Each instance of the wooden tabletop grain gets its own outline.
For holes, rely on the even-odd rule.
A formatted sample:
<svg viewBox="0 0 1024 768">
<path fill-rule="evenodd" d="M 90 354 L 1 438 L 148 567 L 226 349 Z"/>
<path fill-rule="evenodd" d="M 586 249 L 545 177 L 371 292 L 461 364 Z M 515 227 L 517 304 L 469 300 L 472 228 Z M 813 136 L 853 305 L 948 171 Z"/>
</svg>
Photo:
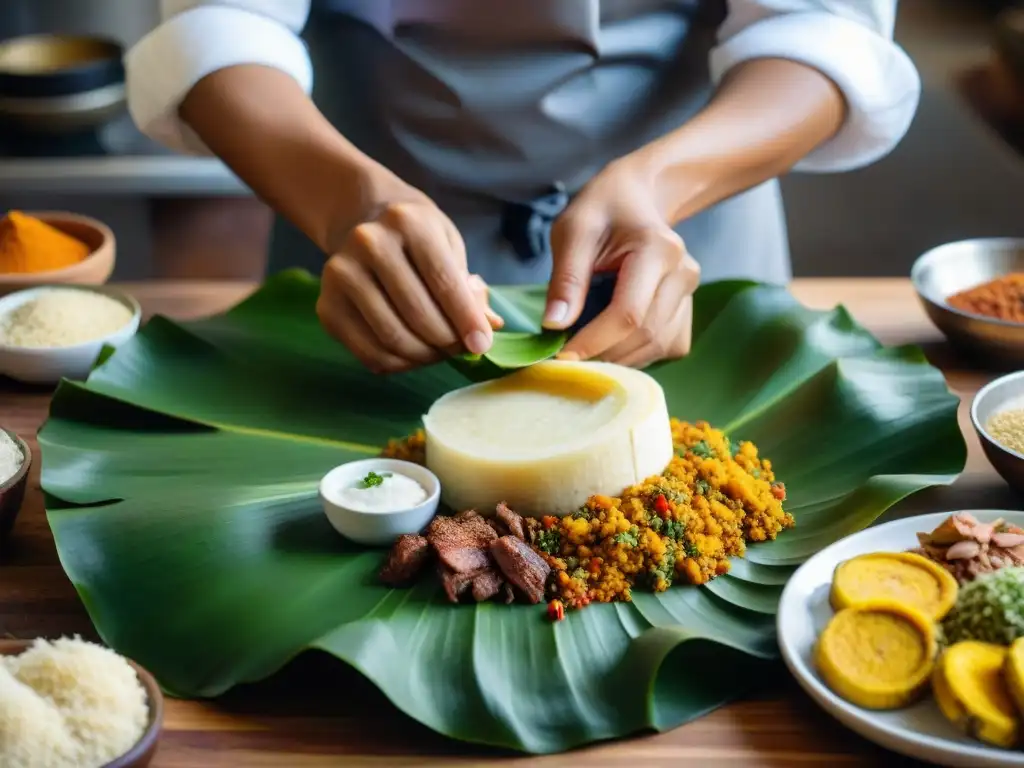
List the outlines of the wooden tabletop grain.
<svg viewBox="0 0 1024 768">
<path fill-rule="evenodd" d="M 217 703 L 168 701 L 163 739 L 154 764 L 157 768 L 208 768 L 358 766 L 537 764 L 545 766 L 653 766 L 686 764 L 719 768 L 727 766 L 913 765 L 868 743 L 823 715 L 781 670 L 776 678 L 764 681 L 764 692 L 756 699 L 734 704 L 672 732 L 623 740 L 564 755 L 536 759 L 481 750 L 450 742 L 403 716 L 367 683 L 331 659 L 307 655 L 267 682 L 235 690 Z M 886 517 L 965 508 L 1021 508 L 1021 501 L 1010 492 L 985 462 L 966 416 L 972 394 L 996 374 L 975 369 L 948 349 L 922 312 L 907 280 L 797 280 L 791 288 L 800 301 L 819 309 L 843 303 L 859 321 L 887 344 L 919 343 L 962 399 L 960 419 L 971 450 L 966 471 L 952 487 L 925 491 L 904 502 Z M 60 567 L 44 514 L 37 461 L 32 471 L 29 492 L 6 551 L 0 553 L 0 635 L 22 638 L 77 633 L 95 639 L 95 634 L 77 596 Z M 222 311 L 253 290 L 248 284 L 179 282 L 126 285 L 147 311 L 184 319 Z M 23 387 L 0 379 L 0 423 L 26 438 L 36 451 L 35 435 L 46 415 L 51 392 Z"/>
</svg>

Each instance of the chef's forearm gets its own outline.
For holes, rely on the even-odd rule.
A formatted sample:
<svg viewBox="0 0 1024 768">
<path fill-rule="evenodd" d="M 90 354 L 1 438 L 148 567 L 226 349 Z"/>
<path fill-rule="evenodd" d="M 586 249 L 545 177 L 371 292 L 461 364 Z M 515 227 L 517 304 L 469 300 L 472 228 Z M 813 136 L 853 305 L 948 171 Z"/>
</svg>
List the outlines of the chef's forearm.
<svg viewBox="0 0 1024 768">
<path fill-rule="evenodd" d="M 222 159 L 253 191 L 298 227 L 326 252 L 339 234 L 351 228 L 372 204 L 372 189 L 391 174 L 352 145 L 325 118 L 294 79 L 281 71 L 257 65 L 238 65 L 214 72 L 197 83 L 181 104 L 180 115 L 212 151 Z"/>
<path fill-rule="evenodd" d="M 649 166 L 666 219 L 674 224 L 722 200 L 788 171 L 794 164 L 837 132 L 845 118 L 846 104 L 838 88 L 826 76 L 803 64 L 781 59 L 759 59 L 743 64 L 728 75 L 707 107 L 685 125 L 640 149 L 633 158 Z"/>
</svg>

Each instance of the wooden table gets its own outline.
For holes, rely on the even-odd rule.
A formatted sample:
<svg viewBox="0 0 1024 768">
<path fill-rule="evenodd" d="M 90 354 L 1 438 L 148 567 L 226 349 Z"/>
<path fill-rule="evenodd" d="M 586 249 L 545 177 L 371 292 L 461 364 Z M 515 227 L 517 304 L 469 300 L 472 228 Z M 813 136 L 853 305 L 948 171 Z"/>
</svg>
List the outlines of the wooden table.
<svg viewBox="0 0 1024 768">
<path fill-rule="evenodd" d="M 549 766 L 659 766 L 691 761 L 700 766 L 912 765 L 865 742 L 821 713 L 782 672 L 761 699 L 734 704 L 675 731 L 616 742 L 561 756 L 538 759 L 488 752 L 453 743 L 402 716 L 368 684 L 333 660 L 307 655 L 268 682 L 235 690 L 216 704 L 169 700 L 161 746 L 154 764 L 158 768 L 362 766 L 521 764 L 527 761 Z M 957 359 L 925 318 L 907 280 L 796 280 L 792 292 L 805 303 L 818 309 L 844 303 L 856 318 L 887 344 L 922 344 L 932 361 L 945 371 L 951 387 L 964 399 L 959 417 L 971 450 L 965 474 L 951 487 L 921 492 L 892 511 L 886 517 L 963 508 L 1021 508 L 1021 501 L 1012 495 L 986 463 L 966 416 L 972 394 L 994 374 L 976 371 Z M 36 461 L 27 497 L 9 546 L 0 561 L 0 633 L 22 638 L 77 633 L 95 639 L 91 624 L 59 564 L 45 519 Z M 138 298 L 148 314 L 159 313 L 182 319 L 220 312 L 252 290 L 249 284 L 154 283 L 124 286 Z M 0 381 L 0 421 L 35 444 L 34 436 L 46 417 L 50 394 Z"/>
</svg>

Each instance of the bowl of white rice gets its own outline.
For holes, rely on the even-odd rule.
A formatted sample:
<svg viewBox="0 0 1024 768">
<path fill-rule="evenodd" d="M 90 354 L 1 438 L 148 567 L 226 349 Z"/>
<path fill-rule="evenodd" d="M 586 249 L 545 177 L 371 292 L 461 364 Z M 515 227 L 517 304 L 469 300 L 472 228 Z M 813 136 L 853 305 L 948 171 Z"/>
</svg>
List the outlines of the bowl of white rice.
<svg viewBox="0 0 1024 768">
<path fill-rule="evenodd" d="M 14 432 L 0 428 L 0 546 L 4 543 L 14 524 L 24 499 L 32 457 L 29 445 Z"/>
<path fill-rule="evenodd" d="M 105 346 L 117 346 L 131 338 L 138 330 L 141 319 L 141 310 L 135 298 L 107 286 L 81 286 L 60 285 L 35 287 L 0 297 L 0 374 L 23 382 L 35 384 L 57 384 L 62 378 L 84 380 L 89 374 Z"/>
</svg>

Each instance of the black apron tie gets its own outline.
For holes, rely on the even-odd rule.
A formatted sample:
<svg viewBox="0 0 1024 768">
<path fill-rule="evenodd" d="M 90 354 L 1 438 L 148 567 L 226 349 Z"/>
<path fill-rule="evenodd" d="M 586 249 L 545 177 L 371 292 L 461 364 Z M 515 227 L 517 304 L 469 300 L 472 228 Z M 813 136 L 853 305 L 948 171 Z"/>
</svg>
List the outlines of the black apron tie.
<svg viewBox="0 0 1024 768">
<path fill-rule="evenodd" d="M 550 192 L 526 203 L 506 202 L 503 208 L 501 220 L 501 234 L 512 246 L 519 260 L 525 263 L 551 256 L 550 233 L 553 222 L 569 203 L 569 196 L 562 182 L 554 182 Z"/>
<path fill-rule="evenodd" d="M 527 203 L 505 203 L 502 215 L 501 228 L 502 234 L 512 246 L 519 260 L 525 263 L 547 256 L 551 257 L 550 232 L 555 219 L 568 205 L 569 197 L 562 183 L 557 182 L 551 186 L 552 191 Z M 614 272 L 594 274 L 580 317 L 569 330 L 574 333 L 595 318 L 610 303 L 615 286 L 616 276 Z"/>
</svg>

